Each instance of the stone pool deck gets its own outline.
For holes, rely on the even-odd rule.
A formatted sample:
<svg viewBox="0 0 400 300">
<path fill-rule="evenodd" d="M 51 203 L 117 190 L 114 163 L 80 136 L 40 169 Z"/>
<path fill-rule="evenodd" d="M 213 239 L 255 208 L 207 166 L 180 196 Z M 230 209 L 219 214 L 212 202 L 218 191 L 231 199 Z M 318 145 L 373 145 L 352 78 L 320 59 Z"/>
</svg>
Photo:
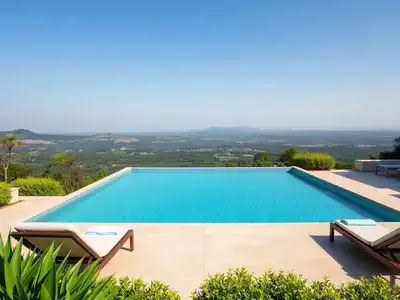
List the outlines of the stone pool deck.
<svg viewBox="0 0 400 300">
<path fill-rule="evenodd" d="M 180 292 L 185 300 L 190 294 L 203 280 L 209 274 L 226 271 L 230 268 L 245 266 L 251 271 L 259 274 L 270 268 L 277 270 L 293 270 L 302 274 L 310 280 L 319 279 L 328 275 L 336 283 L 351 281 L 361 277 L 382 274 L 389 279 L 390 273 L 386 268 L 341 236 L 337 236 L 335 243 L 330 243 L 328 235 L 329 229 L 328 223 L 236 224 L 138 224 L 131 223 L 117 225 L 135 229 L 135 250 L 131 252 L 121 249 L 102 271 L 103 275 L 114 274 L 118 276 L 140 277 L 147 281 L 154 280 L 161 280 Z M 400 184 L 387 178 L 375 178 L 381 183 L 374 186 L 351 177 L 374 174 L 349 173 L 323 172 L 311 172 L 318 177 L 380 201 L 397 206 L 400 201 L 399 197 Z M 0 233 L 5 236 L 12 225 L 25 220 L 63 201 L 65 197 L 46 197 L 42 198 L 31 198 L 6 208 L 0 209 Z M 94 224 L 80 223 L 77 226 L 83 231 Z M 385 226 L 392 228 L 400 226 L 400 223 L 384 223 Z M 382 179 L 387 180 L 384 184 Z"/>
</svg>

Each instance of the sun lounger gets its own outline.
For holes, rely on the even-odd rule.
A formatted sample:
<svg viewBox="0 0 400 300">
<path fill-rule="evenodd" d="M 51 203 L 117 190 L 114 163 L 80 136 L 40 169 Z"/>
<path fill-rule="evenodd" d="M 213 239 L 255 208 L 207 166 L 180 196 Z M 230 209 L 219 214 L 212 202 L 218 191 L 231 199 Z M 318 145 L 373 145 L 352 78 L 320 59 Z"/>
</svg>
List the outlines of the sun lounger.
<svg viewBox="0 0 400 300">
<path fill-rule="evenodd" d="M 393 230 L 388 229 L 376 223 L 368 222 L 360 222 L 359 226 L 356 222 L 352 222 L 348 225 L 344 224 L 343 221 L 337 221 L 330 223 L 330 241 L 334 242 L 334 232 L 335 230 L 351 241 L 357 244 L 365 251 L 386 265 L 397 271 L 400 271 L 400 227 Z"/>
<path fill-rule="evenodd" d="M 14 226 L 14 230 L 11 232 L 11 236 L 17 240 L 23 239 L 23 244 L 28 248 L 36 252 L 41 252 L 48 248 L 53 243 L 57 246 L 61 245 L 58 259 L 63 260 L 67 254 L 69 262 L 75 262 L 83 258 L 85 263 L 89 264 L 96 260 L 100 260 L 99 267 L 101 268 L 105 266 L 122 246 L 130 239 L 129 251 L 133 251 L 134 247 L 133 230 L 116 227 L 90 227 L 86 233 L 81 233 L 74 225 L 66 223 L 38 223 L 22 223 Z"/>
<path fill-rule="evenodd" d="M 378 164 L 380 165 L 376 165 L 376 175 L 380 175 L 378 174 L 383 173 L 386 175 L 384 176 L 388 176 L 390 175 L 390 171 L 395 172 L 397 172 L 398 169 L 400 169 L 400 165 L 390 165 Z"/>
</svg>

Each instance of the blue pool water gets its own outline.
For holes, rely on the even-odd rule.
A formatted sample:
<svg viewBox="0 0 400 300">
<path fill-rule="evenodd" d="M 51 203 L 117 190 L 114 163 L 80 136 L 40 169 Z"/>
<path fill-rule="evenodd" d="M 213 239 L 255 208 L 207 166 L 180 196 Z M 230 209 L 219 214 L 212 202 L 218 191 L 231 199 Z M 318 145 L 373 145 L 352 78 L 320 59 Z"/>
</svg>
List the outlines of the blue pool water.
<svg viewBox="0 0 400 300">
<path fill-rule="evenodd" d="M 136 169 L 102 186 L 74 199 L 68 201 L 30 220 L 45 222 L 72 222 L 169 223 L 220 223 L 325 222 L 345 218 L 370 218 L 380 221 L 400 221 L 400 215 L 391 210 L 343 191 L 294 169 L 280 168 L 252 168 L 248 169 L 232 168 L 220 169 Z"/>
</svg>

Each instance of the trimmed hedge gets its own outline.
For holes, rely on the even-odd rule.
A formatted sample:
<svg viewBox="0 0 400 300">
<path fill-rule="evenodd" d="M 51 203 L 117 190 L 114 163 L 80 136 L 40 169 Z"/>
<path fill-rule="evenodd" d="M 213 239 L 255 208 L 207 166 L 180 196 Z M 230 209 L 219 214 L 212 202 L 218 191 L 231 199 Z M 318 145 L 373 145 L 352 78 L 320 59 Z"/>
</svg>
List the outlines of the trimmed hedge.
<svg viewBox="0 0 400 300">
<path fill-rule="evenodd" d="M 335 164 L 335 169 L 352 169 L 354 168 L 354 164 L 353 163 L 343 162 L 337 161 Z"/>
<path fill-rule="evenodd" d="M 335 166 L 336 161 L 333 157 L 326 153 L 296 153 L 293 157 L 291 164 L 293 166 L 297 166 L 304 169 L 309 170 L 326 170 L 333 169 Z"/>
<path fill-rule="evenodd" d="M 303 277 L 292 272 L 274 272 L 270 270 L 260 276 L 255 276 L 243 268 L 229 271 L 225 273 L 209 276 L 196 292 L 192 294 L 192 300 L 209 300 L 228 299 L 232 300 L 257 299 L 272 299 L 331 300 L 366 300 L 379 300 L 400 299 L 400 290 L 399 286 L 390 284 L 388 281 L 380 277 L 374 277 L 371 281 L 364 278 L 358 281 L 352 283 L 336 286 L 326 278 L 308 283 Z"/>
<path fill-rule="evenodd" d="M 16 180 L 12 182 L 12 186 L 19 188 L 19 194 L 22 196 L 61 196 L 65 195 L 64 189 L 61 184 L 57 181 L 53 179 L 47 178 L 36 178 L 31 177 L 27 178 L 21 178 Z"/>
<path fill-rule="evenodd" d="M 0 182 L 0 206 L 2 206 L 6 205 L 10 203 L 12 197 L 11 192 L 11 187 L 9 184 L 2 182 Z"/>
</svg>

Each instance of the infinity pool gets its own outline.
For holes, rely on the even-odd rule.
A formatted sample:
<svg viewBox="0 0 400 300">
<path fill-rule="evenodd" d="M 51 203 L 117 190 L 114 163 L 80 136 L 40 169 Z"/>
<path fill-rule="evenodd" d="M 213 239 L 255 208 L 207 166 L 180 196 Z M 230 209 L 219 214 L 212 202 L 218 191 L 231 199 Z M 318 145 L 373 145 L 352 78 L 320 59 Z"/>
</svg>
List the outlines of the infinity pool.
<svg viewBox="0 0 400 300">
<path fill-rule="evenodd" d="M 377 221 L 400 221 L 400 214 L 375 203 L 337 188 L 296 169 L 282 168 L 254 168 L 178 169 L 150 169 L 136 169 L 82 195 L 65 202 L 48 211 L 29 220 L 33 222 L 67 222 L 130 223 L 258 223 L 309 222 L 328 222 L 336 219 L 349 218 L 371 218 Z"/>
</svg>

